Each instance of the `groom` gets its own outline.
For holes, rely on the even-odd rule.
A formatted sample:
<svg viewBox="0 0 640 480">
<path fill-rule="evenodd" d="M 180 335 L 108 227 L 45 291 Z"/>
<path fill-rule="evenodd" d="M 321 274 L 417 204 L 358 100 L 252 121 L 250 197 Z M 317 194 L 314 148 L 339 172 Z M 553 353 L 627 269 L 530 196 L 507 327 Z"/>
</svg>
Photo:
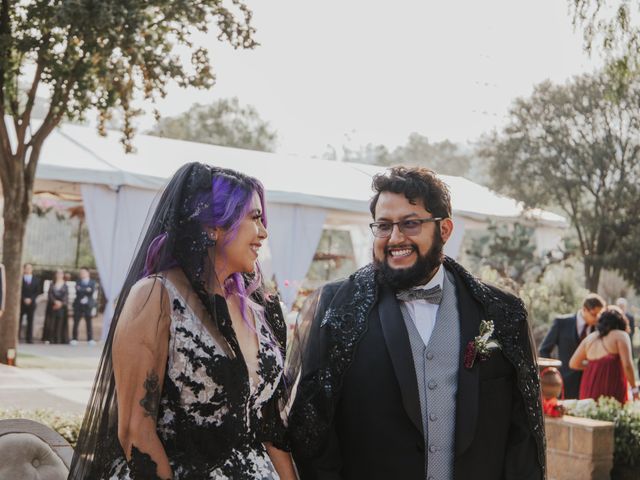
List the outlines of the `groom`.
<svg viewBox="0 0 640 480">
<path fill-rule="evenodd" d="M 542 480 L 545 476 L 545 448 L 538 375 L 524 306 L 518 298 L 479 281 L 453 260 L 443 256 L 443 247 L 453 232 L 449 189 L 432 171 L 420 168 L 395 167 L 373 179 L 374 196 L 371 203 L 374 261 L 345 280 L 329 284 L 308 301 L 301 315 L 288 374 L 292 382 L 297 379 L 296 394 L 289 416 L 289 430 L 295 460 L 302 480 L 423 480 Z"/>
</svg>

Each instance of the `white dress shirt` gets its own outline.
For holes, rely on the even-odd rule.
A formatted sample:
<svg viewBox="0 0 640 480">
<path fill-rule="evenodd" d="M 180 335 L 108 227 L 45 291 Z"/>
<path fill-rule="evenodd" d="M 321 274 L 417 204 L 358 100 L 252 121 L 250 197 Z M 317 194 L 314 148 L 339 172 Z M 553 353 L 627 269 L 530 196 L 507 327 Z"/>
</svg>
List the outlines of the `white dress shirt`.
<svg viewBox="0 0 640 480">
<path fill-rule="evenodd" d="M 430 303 L 423 299 L 420 299 L 408 302 L 403 302 L 413 321 L 425 345 L 427 345 L 434 329 L 438 310 L 440 305 Z M 435 274 L 427 284 L 414 288 L 429 289 L 439 285 L 443 290 L 444 276 L 444 270 L 441 264 Z"/>
</svg>

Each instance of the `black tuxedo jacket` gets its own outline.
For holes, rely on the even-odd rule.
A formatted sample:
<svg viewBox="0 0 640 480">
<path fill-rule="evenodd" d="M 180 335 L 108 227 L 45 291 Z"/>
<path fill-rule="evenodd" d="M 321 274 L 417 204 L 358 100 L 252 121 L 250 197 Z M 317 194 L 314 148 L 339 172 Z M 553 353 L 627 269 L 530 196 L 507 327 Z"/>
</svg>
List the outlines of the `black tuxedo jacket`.
<svg viewBox="0 0 640 480">
<path fill-rule="evenodd" d="M 381 480 L 385 479 L 424 480 L 426 455 L 417 382 L 408 336 L 397 301 L 391 291 L 372 282 L 359 280 L 358 275 L 372 275 L 364 268 L 349 279 L 324 288 L 310 327 L 308 346 L 296 397 L 289 418 L 290 434 L 295 461 L 303 480 Z M 449 258 L 444 266 L 455 275 L 459 304 L 461 340 L 457 401 L 454 472 L 455 480 L 539 480 L 544 478 L 545 461 L 543 429 L 537 375 L 525 313 L 520 300 L 480 283 Z M 477 334 L 482 319 L 493 319 L 502 349 L 470 369 L 464 367 L 464 349 Z M 367 289 L 373 289 L 372 298 Z"/>
<path fill-rule="evenodd" d="M 21 301 L 21 307 L 24 309 L 34 309 L 37 295 L 40 293 L 40 283 L 38 277 L 32 276 L 31 283 L 27 283 L 24 279 L 24 275 L 22 280 Z M 23 300 L 26 298 L 31 298 L 32 302 L 29 306 L 24 305 Z"/>
</svg>

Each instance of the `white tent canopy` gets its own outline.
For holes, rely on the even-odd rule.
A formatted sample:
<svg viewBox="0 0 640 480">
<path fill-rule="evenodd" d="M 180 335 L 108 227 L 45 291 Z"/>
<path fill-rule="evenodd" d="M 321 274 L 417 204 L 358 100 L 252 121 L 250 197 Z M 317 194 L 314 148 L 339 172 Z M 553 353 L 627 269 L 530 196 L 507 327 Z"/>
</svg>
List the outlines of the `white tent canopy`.
<svg viewBox="0 0 640 480">
<path fill-rule="evenodd" d="M 371 177 L 385 169 L 377 166 L 312 159 L 259 152 L 139 135 L 134 138 L 135 154 L 125 154 L 118 133 L 111 131 L 107 137 L 99 137 L 94 128 L 74 125 L 63 125 L 54 132 L 45 143 L 36 174 L 36 192 L 47 191 L 80 197 L 84 203 L 92 245 L 108 302 L 108 309 L 121 287 L 149 209 L 156 195 L 175 171 L 186 162 L 196 161 L 235 169 L 260 179 L 265 186 L 270 237 L 262 259 L 264 270 L 275 277 L 286 304 L 290 306 L 313 258 L 323 227 L 342 228 L 350 231 L 357 263 L 363 265 L 369 261 L 371 238 L 367 225 L 371 221 L 368 206 L 371 195 Z M 459 249 L 466 228 L 479 228 L 487 218 L 516 220 L 524 214 L 521 204 L 461 177 L 442 176 L 451 189 L 455 226 L 454 237 L 447 243 L 446 252 L 455 257 Z M 543 233 L 538 240 L 549 245 L 556 244 L 566 224 L 565 218 L 549 212 L 537 210 L 527 212 L 527 216 L 538 225 Z"/>
</svg>

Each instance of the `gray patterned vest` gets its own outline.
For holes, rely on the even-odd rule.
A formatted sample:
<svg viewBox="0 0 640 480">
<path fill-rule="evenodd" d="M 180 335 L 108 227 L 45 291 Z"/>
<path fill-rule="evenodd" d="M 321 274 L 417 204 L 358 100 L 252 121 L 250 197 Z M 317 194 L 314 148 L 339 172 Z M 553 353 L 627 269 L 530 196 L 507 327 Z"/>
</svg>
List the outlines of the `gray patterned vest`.
<svg viewBox="0 0 640 480">
<path fill-rule="evenodd" d="M 426 346 L 403 302 L 399 302 L 409 337 L 417 378 L 426 448 L 426 479 L 431 480 L 453 480 L 453 471 L 455 444 L 456 400 L 460 351 L 460 324 L 456 288 L 452 274 L 445 270 L 443 286 L 443 297 L 437 313 L 434 329 Z"/>
</svg>

